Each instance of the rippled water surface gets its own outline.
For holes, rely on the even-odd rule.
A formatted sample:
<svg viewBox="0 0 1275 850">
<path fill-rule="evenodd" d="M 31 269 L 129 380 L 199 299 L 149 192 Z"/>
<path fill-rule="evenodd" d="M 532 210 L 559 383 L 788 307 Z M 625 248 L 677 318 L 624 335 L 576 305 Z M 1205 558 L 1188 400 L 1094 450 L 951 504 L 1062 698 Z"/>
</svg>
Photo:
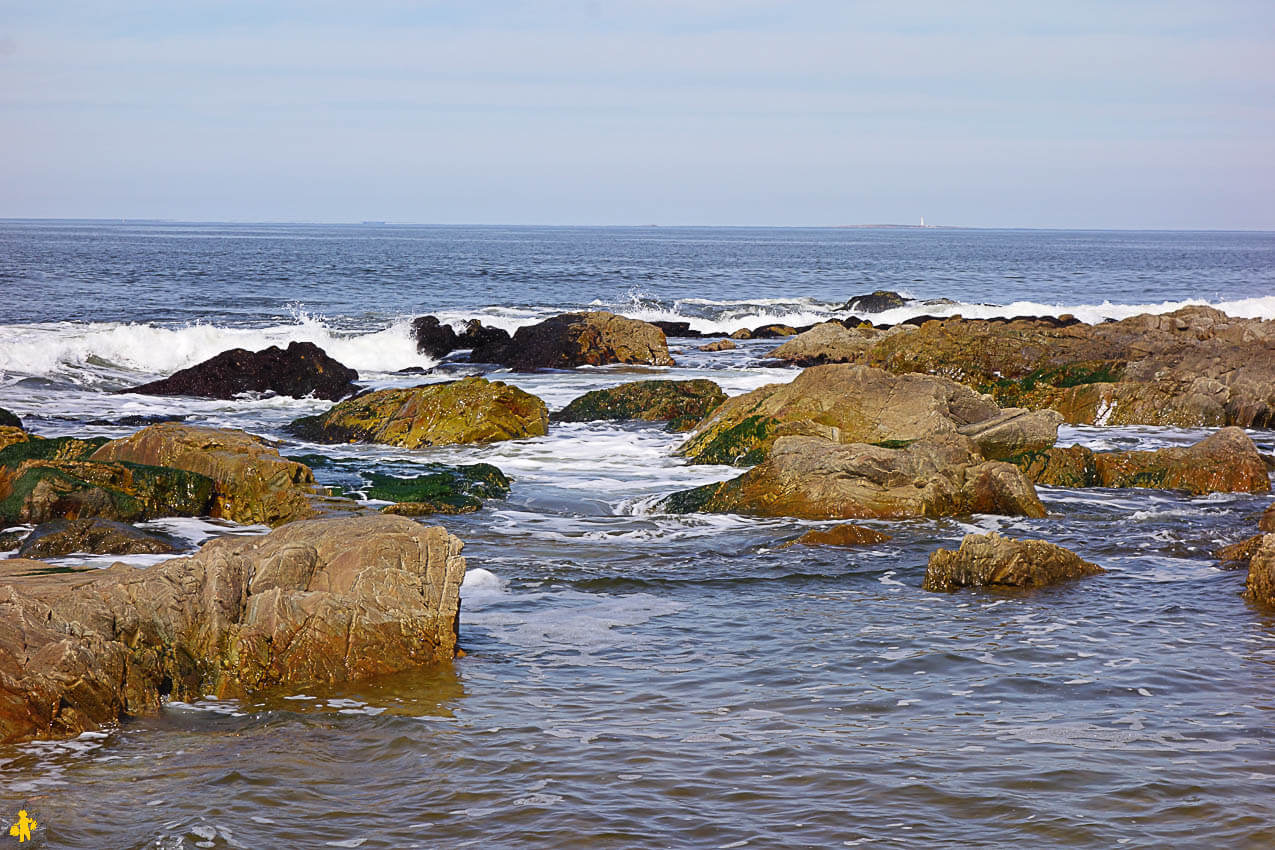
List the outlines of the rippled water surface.
<svg viewBox="0 0 1275 850">
<path fill-rule="evenodd" d="M 356 468 L 402 471 L 419 462 L 492 462 L 516 479 L 509 499 L 443 523 L 466 542 L 461 637 L 467 654 L 452 666 L 351 687 L 260 694 L 249 702 L 202 700 L 72 740 L 0 748 L 0 815 L 24 806 L 38 816 L 43 846 L 96 848 L 455 847 L 1265 847 L 1275 844 L 1275 616 L 1240 599 L 1244 572 L 1220 570 L 1212 551 L 1250 534 L 1270 495 L 1189 496 L 1164 490 L 1039 490 L 1051 514 L 1042 520 L 983 516 L 873 524 L 894 537 L 870 548 L 780 547 L 816 522 L 724 516 L 666 516 L 652 507 L 666 493 L 735 474 L 724 467 L 687 467 L 671 454 L 681 438 L 650 424 L 589 423 L 555 426 L 545 439 L 429 451 L 284 443 L 284 453 L 321 452 L 352 462 L 316 470 L 322 481 L 346 484 Z M 351 258 L 332 234 L 145 226 L 122 242 L 111 228 L 48 232 L 5 225 L 2 236 L 24 259 L 6 273 L 58 281 L 50 306 L 13 303 L 0 335 L 0 401 L 39 434 L 125 434 L 132 428 L 89 423 L 128 414 L 170 415 L 272 435 L 324 402 L 274 398 L 220 402 L 104 394 L 212 354 L 239 333 L 268 342 L 322 332 L 353 355 L 369 386 L 405 385 L 457 375 L 458 366 L 424 377 L 394 370 L 425 365 L 394 329 L 414 312 L 505 315 L 512 326 L 539 312 L 591 303 L 602 281 L 626 298 L 634 275 L 597 247 L 610 231 L 531 231 L 527 257 L 505 256 L 504 274 L 538 282 L 520 300 L 422 278 L 398 280 L 385 257 Z M 876 282 L 833 262 L 841 239 L 868 239 L 877 267 L 917 276 L 915 295 L 977 302 L 998 300 L 990 289 L 969 293 L 959 280 L 993 279 L 1010 239 L 1027 282 L 1013 296 L 1038 303 L 1148 305 L 1188 298 L 1192 274 L 1219 290 L 1212 300 L 1264 306 L 1270 266 L 1254 267 L 1271 241 L 1243 235 L 1129 236 L 1146 261 L 1112 260 L 1116 294 L 1102 289 L 1103 261 L 1082 247 L 1107 238 L 1084 234 L 1021 236 L 962 234 L 947 263 L 958 280 L 912 262 L 916 233 L 813 236 L 813 247 L 764 248 L 793 239 L 790 231 L 708 232 L 632 261 L 661 280 L 695 267 L 696 298 L 732 304 L 679 306 L 668 292 L 640 308 L 725 324 L 782 307 L 818 312 Z M 1055 541 L 1108 568 L 1104 575 L 1036 592 L 923 593 L 919 586 L 929 552 L 985 530 Z M 796 374 L 762 365 L 770 342 L 709 355 L 675 339 L 675 370 L 603 369 L 502 377 L 560 406 L 587 390 L 641 377 L 712 377 L 734 394 Z M 399 245 L 405 269 L 480 266 L 489 231 L 458 229 L 450 243 Z M 1187 444 L 1206 432 L 1148 428 L 1064 428 L 1059 441 L 1109 449 Z M 248 285 L 276 267 L 280 240 L 305 263 L 301 237 L 328 241 L 335 269 L 315 260 L 312 284 Z M 129 267 L 143 279 L 158 265 L 173 288 L 201 276 L 218 282 L 202 313 L 191 290 L 122 308 Z M 311 317 L 285 322 L 252 299 L 281 300 L 290 291 Z M 159 523 L 193 540 L 234 530 L 193 519 Z M 360 273 L 383 279 L 365 311 L 355 305 Z M 1050 288 L 1071 262 L 1083 279 L 1064 297 Z M 559 254 L 586 258 L 590 273 L 578 282 Z M 1275 452 L 1275 432 L 1251 432 L 1263 452 Z"/>
</svg>

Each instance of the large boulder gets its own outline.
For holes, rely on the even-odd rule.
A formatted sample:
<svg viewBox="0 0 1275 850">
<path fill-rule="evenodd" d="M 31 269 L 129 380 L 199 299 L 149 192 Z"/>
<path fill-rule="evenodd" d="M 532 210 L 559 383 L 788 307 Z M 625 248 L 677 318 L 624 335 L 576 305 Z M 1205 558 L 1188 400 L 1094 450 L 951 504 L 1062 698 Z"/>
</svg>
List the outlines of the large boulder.
<svg viewBox="0 0 1275 850">
<path fill-rule="evenodd" d="M 480 377 L 469 377 L 460 380 L 372 392 L 337 404 L 323 414 L 297 419 L 289 426 L 292 433 L 304 439 L 320 443 L 371 442 L 411 448 L 472 443 L 482 443 L 545 436 L 548 426 L 548 410 L 542 400 L 522 390 L 499 381 L 492 382 Z"/>
<path fill-rule="evenodd" d="M 717 383 L 704 379 L 682 381 L 658 380 L 629 382 L 615 387 L 589 392 L 573 400 L 562 410 L 551 415 L 551 421 L 568 422 L 639 419 L 649 421 L 669 421 L 668 429 L 674 431 L 686 431 L 694 426 L 726 400 L 726 395 Z"/>
<path fill-rule="evenodd" d="M 1028 450 L 1012 458 L 1036 484 L 1066 487 L 1141 487 L 1185 490 L 1194 494 L 1217 492 L 1266 492 L 1270 490 L 1269 476 L 1261 456 L 1251 438 L 1239 427 L 1226 427 L 1188 447 L 1172 447 L 1149 451 L 1094 452 L 1082 446 Z"/>
<path fill-rule="evenodd" d="M 992 399 L 951 380 L 920 374 L 895 375 L 880 369 L 849 365 L 827 365 L 807 368 L 788 384 L 773 384 L 729 399 L 697 427 L 678 452 L 695 463 L 753 464 L 764 458 L 777 438 L 788 435 L 818 436 L 836 443 L 868 443 L 894 449 L 920 439 L 958 437 L 962 428 L 982 422 L 997 426 L 986 435 L 988 445 L 999 448 L 1017 441 L 1040 447 L 1054 442 L 1058 419 L 1047 412 L 1001 420 L 1002 412 Z"/>
<path fill-rule="evenodd" d="M 240 348 L 225 351 L 201 363 L 178 371 L 166 378 L 122 391 L 149 395 L 172 396 L 176 395 L 228 399 L 244 393 L 272 393 L 300 398 L 310 396 L 333 401 L 354 394 L 358 389 L 354 383 L 359 374 L 330 357 L 320 347 L 308 342 L 291 342 L 285 350 L 274 345 L 256 353 Z"/>
<path fill-rule="evenodd" d="M 18 551 L 18 557 L 36 559 L 60 557 L 74 553 L 114 554 L 175 554 L 179 549 L 170 538 L 147 532 L 128 524 L 96 517 L 75 519 L 56 519 L 39 525 L 26 537 Z"/>
<path fill-rule="evenodd" d="M 88 458 L 95 462 L 121 462 L 171 468 L 196 473 L 212 480 L 214 487 L 211 515 L 246 524 L 261 523 L 273 526 L 317 515 L 310 499 L 325 492 L 316 485 L 312 471 L 305 465 L 280 457 L 276 448 L 264 439 L 236 429 L 219 429 L 175 423 L 148 426 L 128 437 L 105 443 Z"/>
<path fill-rule="evenodd" d="M 1259 539 L 1251 557 L 1244 596 L 1251 601 L 1268 606 L 1275 606 L 1275 533 L 1266 533 Z"/>
<path fill-rule="evenodd" d="M 958 437 L 949 441 L 923 439 L 898 449 L 860 443 L 844 444 L 815 437 L 780 437 L 766 459 L 737 478 L 672 494 L 661 505 L 674 513 L 701 512 L 825 519 L 932 517 L 976 513 L 987 513 L 1041 517 L 1046 513 L 1030 482 L 1011 464 L 983 459 Z"/>
<path fill-rule="evenodd" d="M 977 586 L 1029 588 L 1042 586 L 1105 572 L 1101 567 L 1082 559 L 1074 553 L 1060 546 L 1040 540 L 1013 540 L 993 532 L 988 534 L 969 534 L 964 537 L 957 551 L 939 549 L 930 556 L 922 587 L 929 591 L 950 592 L 962 587 Z"/>
<path fill-rule="evenodd" d="M 19 417 L 6 409 L 0 407 L 0 428 L 11 428 L 21 430 L 22 424 Z"/>
<path fill-rule="evenodd" d="M 412 326 L 412 334 L 419 352 L 437 359 L 444 357 L 452 351 L 462 347 L 455 331 L 450 325 L 441 323 L 437 316 L 429 315 L 414 319 Z"/>
<path fill-rule="evenodd" d="M 269 686 L 299 687 L 356 680 L 449 661 L 456 652 L 460 587 L 465 570 L 460 541 L 439 527 L 427 528 L 399 516 L 296 522 L 259 538 L 223 538 L 208 543 L 197 554 L 141 570 L 118 563 L 108 569 L 52 575 L 41 562 L 18 559 L 0 562 L 0 744 L 40 737 L 67 737 L 132 715 L 155 711 L 165 697 L 188 700 L 208 694 L 235 698 Z"/>
<path fill-rule="evenodd" d="M 912 300 L 896 292 L 888 290 L 877 290 L 872 293 L 851 297 L 839 310 L 857 313 L 878 313 L 905 306 Z"/>
<path fill-rule="evenodd" d="M 673 366 L 664 333 L 652 324 L 602 311 L 558 315 L 536 324 L 519 328 L 507 345 L 476 348 L 471 358 L 478 362 L 496 362 L 521 372 L 549 368 L 565 369 L 588 365 L 633 364 Z"/>
<path fill-rule="evenodd" d="M 959 318 L 918 320 L 917 327 L 882 329 L 859 327 L 849 333 L 823 324 L 772 351 L 772 356 L 799 364 L 843 362 L 875 365 L 896 373 L 917 372 L 946 376 L 993 395 L 1000 405 L 1058 409 L 1068 422 L 1105 425 L 1147 424 L 1186 427 L 1266 427 L 1275 422 L 1275 320 L 1234 319 L 1212 308 L 1193 305 L 1164 315 L 1140 315 L 1123 320 L 1092 325 L 1047 317 L 981 320 Z"/>
</svg>

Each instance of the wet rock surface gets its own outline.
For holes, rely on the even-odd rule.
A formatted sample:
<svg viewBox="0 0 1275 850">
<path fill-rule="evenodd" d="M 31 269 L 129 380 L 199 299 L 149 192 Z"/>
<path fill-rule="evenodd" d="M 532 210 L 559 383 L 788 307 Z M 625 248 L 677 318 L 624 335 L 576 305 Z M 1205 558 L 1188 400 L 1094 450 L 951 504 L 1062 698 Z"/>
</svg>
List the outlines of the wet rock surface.
<svg viewBox="0 0 1275 850">
<path fill-rule="evenodd" d="M 605 420 L 625 420 L 668 421 L 669 430 L 682 431 L 691 429 L 726 400 L 726 395 L 718 384 L 705 378 L 686 381 L 656 380 L 631 382 L 607 389 L 592 391 L 574 399 L 561 410 L 551 415 L 551 421 L 574 422 Z"/>
<path fill-rule="evenodd" d="M 206 695 L 239 696 L 267 686 L 343 682 L 432 665 L 451 659 L 455 654 L 460 585 L 466 571 L 460 541 L 439 527 L 427 528 L 399 516 L 295 522 L 260 538 L 215 540 L 193 555 L 141 570 L 120 564 L 107 569 L 51 574 L 43 562 L 20 559 L 0 561 L 0 743 L 74 735 L 134 715 L 155 711 L 164 697 L 188 700 Z"/>
<path fill-rule="evenodd" d="M 633 364 L 673 366 L 664 333 L 653 324 L 603 311 L 562 314 L 533 325 L 518 328 L 508 343 L 501 346 L 486 346 L 473 352 L 472 359 L 477 362 L 494 362 L 521 371 L 556 368 L 565 369 L 588 365 Z"/>
<path fill-rule="evenodd" d="M 18 557 L 36 559 L 60 557 L 75 553 L 112 554 L 176 554 L 180 548 L 174 539 L 142 530 L 128 524 L 100 518 L 58 519 L 39 525 L 26 537 L 18 551 Z"/>
<path fill-rule="evenodd" d="M 1275 607 L 1275 533 L 1266 533 L 1257 539 L 1251 557 L 1244 595 L 1250 601 L 1269 607 Z"/>
<path fill-rule="evenodd" d="M 964 537 L 958 550 L 939 549 L 929 557 L 922 589 L 938 592 L 950 592 L 962 587 L 1000 587 L 1027 588 L 1043 586 L 1105 572 L 1100 566 L 1084 560 L 1063 547 L 1042 540 L 1015 540 L 993 533 L 987 534 L 971 534 Z"/>
<path fill-rule="evenodd" d="M 192 396 L 221 399 L 230 399 L 244 393 L 272 393 L 300 398 L 310 396 L 333 401 L 354 394 L 358 389 L 353 382 L 358 379 L 358 373 L 335 360 L 312 342 L 292 342 L 284 349 L 273 346 L 257 352 L 240 349 L 228 350 L 194 366 L 180 370 L 167 378 L 120 391 L 150 395 L 173 396 Z"/>
<path fill-rule="evenodd" d="M 856 546 L 869 545 L 888 541 L 892 539 L 890 535 L 872 528 L 846 523 L 826 529 L 813 529 L 790 541 L 781 544 L 781 548 L 799 545 L 804 546 Z"/>
</svg>

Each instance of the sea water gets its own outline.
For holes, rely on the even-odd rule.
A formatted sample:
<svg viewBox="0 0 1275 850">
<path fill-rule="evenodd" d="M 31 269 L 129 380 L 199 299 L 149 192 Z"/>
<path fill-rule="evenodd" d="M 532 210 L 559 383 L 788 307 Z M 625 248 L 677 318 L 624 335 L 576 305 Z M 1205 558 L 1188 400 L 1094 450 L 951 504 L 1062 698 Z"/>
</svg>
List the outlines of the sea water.
<svg viewBox="0 0 1275 850">
<path fill-rule="evenodd" d="M 405 473 L 421 462 L 492 462 L 515 480 L 510 496 L 474 514 L 438 520 L 465 541 L 469 572 L 462 590 L 461 643 L 468 654 L 453 665 L 355 686 L 270 692 L 244 701 L 200 699 L 72 740 L 0 748 L 0 814 L 38 813 L 45 847 L 561 847 L 1268 846 L 1275 841 L 1275 615 L 1241 600 L 1244 572 L 1221 570 L 1212 552 L 1251 533 L 1270 496 L 1039 488 L 1048 518 L 966 517 L 870 523 L 893 539 L 860 549 L 779 546 L 819 522 L 720 515 L 665 516 L 654 505 L 667 493 L 736 475 L 729 467 L 688 466 L 672 454 L 682 438 L 651 423 L 556 424 L 546 438 L 431 450 L 301 444 L 282 432 L 289 420 L 326 409 L 326 402 L 266 396 L 223 401 L 110 394 L 231 349 L 312 340 L 377 388 L 448 379 L 469 369 L 416 353 L 409 322 L 421 315 L 514 328 L 566 310 L 603 309 L 716 334 L 776 321 L 798 326 L 837 316 L 847 298 L 877 289 L 898 290 L 918 301 L 871 318 L 892 323 L 917 315 L 1073 315 L 1092 322 L 1206 302 L 1237 316 L 1275 318 L 1275 234 L 851 229 L 548 228 L 1 222 L 0 401 L 39 435 L 127 435 L 123 417 L 184 417 L 188 423 L 241 428 L 282 441 L 284 454 L 323 453 L 341 462 L 315 470 L 324 483 L 348 485 L 361 469 Z M 1105 575 L 1029 593 L 924 593 L 919 586 L 929 552 L 988 530 L 1055 541 L 1108 568 Z M 773 341 L 743 341 L 735 351 L 700 353 L 692 340 L 671 340 L 676 368 L 613 367 L 532 374 L 494 373 L 560 407 L 582 392 L 640 378 L 711 378 L 733 395 L 797 374 L 766 363 Z M 1111 449 L 1189 444 L 1207 432 L 1182 429 L 1063 427 L 1059 443 Z M 267 530 L 192 518 L 150 524 L 191 542 Z M 1250 431 L 1262 452 L 1275 452 L 1275 432 Z M 67 558 L 103 566 L 118 558 Z"/>
</svg>

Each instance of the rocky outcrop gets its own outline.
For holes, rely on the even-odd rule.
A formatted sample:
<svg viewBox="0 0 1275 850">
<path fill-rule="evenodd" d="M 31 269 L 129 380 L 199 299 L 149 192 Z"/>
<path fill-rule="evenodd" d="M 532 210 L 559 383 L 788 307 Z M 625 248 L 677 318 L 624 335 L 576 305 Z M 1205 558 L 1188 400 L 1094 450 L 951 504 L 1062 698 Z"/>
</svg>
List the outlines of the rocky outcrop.
<svg viewBox="0 0 1275 850">
<path fill-rule="evenodd" d="M 772 356 L 800 364 L 841 362 L 874 365 L 896 373 L 917 372 L 946 376 L 993 395 L 1000 404 L 1038 409 L 1054 408 L 1072 423 L 1123 425 L 1144 424 L 1189 427 L 1267 427 L 1275 422 L 1275 321 L 1233 319 L 1214 309 L 1200 306 L 1094 325 L 1044 318 L 1003 320 L 929 319 L 912 328 L 883 330 L 861 326 L 849 335 L 824 324 L 774 350 Z"/>
<path fill-rule="evenodd" d="M 872 293 L 851 297 L 839 310 L 857 313 L 878 313 L 904 306 L 910 303 L 911 299 L 905 297 L 896 292 L 888 290 L 877 290 Z"/>
<path fill-rule="evenodd" d="M 23 426 L 20 418 L 8 410 L 0 407 L 0 428 L 11 428 L 21 430 Z"/>
<path fill-rule="evenodd" d="M 993 417 L 956 428 L 958 433 L 973 440 L 983 458 L 1012 461 L 1025 453 L 1038 452 L 1051 448 L 1057 440 L 1058 428 L 1063 418 L 1053 410 L 1034 411 L 1030 412 L 1022 408 L 1008 408 Z"/>
<path fill-rule="evenodd" d="M 134 715 L 155 711 L 164 697 L 187 700 L 203 696 L 238 697 L 268 686 L 303 686 L 357 680 L 448 661 L 455 655 L 460 587 L 465 570 L 460 541 L 441 528 L 427 528 L 402 517 L 376 516 L 351 519 L 296 522 L 260 538 L 223 538 L 206 544 L 197 554 L 140 570 L 123 565 L 69 574 L 48 574 L 41 562 L 16 559 L 0 562 L 0 743 L 73 735 Z"/>
<path fill-rule="evenodd" d="M 325 492 L 315 484 L 312 471 L 302 464 L 280 457 L 277 450 L 264 439 L 233 429 L 219 429 L 174 423 L 166 423 L 147 427 L 126 438 L 105 443 L 88 458 L 95 462 L 120 462 L 187 471 L 211 479 L 214 487 L 210 515 L 242 523 L 263 523 L 273 526 L 316 515 L 309 499 Z"/>
<path fill-rule="evenodd" d="M 495 362 L 520 371 L 553 368 L 565 369 L 588 365 L 634 364 L 673 366 L 664 333 L 652 324 L 602 311 L 591 312 L 562 314 L 536 324 L 519 328 L 507 345 L 486 347 L 473 353 L 472 359 L 477 362 Z"/>
<path fill-rule="evenodd" d="M 726 400 L 726 395 L 716 383 L 703 379 L 681 381 L 659 380 L 630 382 L 606 389 L 589 392 L 571 401 L 564 409 L 553 414 L 550 420 L 560 422 L 575 422 L 605 420 L 624 420 L 669 421 L 668 429 L 674 431 L 686 431 L 694 426 Z"/>
<path fill-rule="evenodd" d="M 1094 452 L 1083 446 L 1026 451 L 1013 459 L 1036 484 L 1065 487 L 1141 487 L 1185 490 L 1194 494 L 1217 492 L 1266 492 L 1270 490 L 1269 475 L 1256 446 L 1242 429 L 1228 426 L 1187 448 L 1172 447 L 1149 451 Z"/>
<path fill-rule="evenodd" d="M 480 443 L 545 436 L 548 426 L 548 410 L 542 400 L 513 386 L 475 376 L 460 380 L 372 392 L 338 404 L 322 414 L 295 420 L 288 428 L 296 437 L 320 443 L 371 442 L 411 448 L 472 443 Z"/>
<path fill-rule="evenodd" d="M 673 513 L 704 512 L 825 519 L 932 517 L 973 513 L 1042 516 L 1046 513 L 1030 482 L 1011 464 L 982 459 L 962 438 L 917 440 L 900 449 L 859 443 L 845 444 L 815 437 L 783 437 L 775 441 L 767 458 L 737 478 L 672 494 L 661 506 Z"/>
<path fill-rule="evenodd" d="M 690 328 L 690 323 L 685 321 L 652 321 L 651 324 L 657 327 L 665 334 L 666 338 L 701 338 L 704 334 Z"/>
<path fill-rule="evenodd" d="M 697 350 L 708 352 L 714 352 L 737 349 L 738 345 L 732 340 L 728 338 L 709 343 L 697 347 Z"/>
<path fill-rule="evenodd" d="M 1249 600 L 1263 605 L 1275 607 L 1275 533 L 1267 533 L 1259 538 L 1251 557 L 1244 595 Z"/>
<path fill-rule="evenodd" d="M 34 436 L 17 427 L 0 426 L 0 451 L 11 445 L 30 441 Z"/>
<path fill-rule="evenodd" d="M 497 468 L 489 464 L 482 463 L 469 465 L 423 464 L 423 474 L 408 477 L 396 476 L 364 471 L 359 474 L 368 482 L 361 490 L 346 494 L 396 503 L 385 508 L 383 512 L 412 516 L 420 516 L 438 513 L 449 514 L 467 513 L 478 510 L 485 499 L 504 499 L 510 491 L 511 481 Z"/>
<path fill-rule="evenodd" d="M 1004 430 L 988 432 L 989 445 L 1011 443 L 1010 432 L 1034 446 L 1047 436 L 1051 423 L 1056 437 L 1057 418 L 1045 412 L 1016 418 L 1013 424 L 998 419 L 1003 413 L 991 399 L 951 380 L 920 374 L 896 375 L 870 367 L 843 365 L 809 367 L 788 384 L 772 384 L 728 400 L 700 424 L 678 451 L 693 462 L 745 465 L 761 461 L 779 436 L 796 435 L 818 436 L 836 443 L 867 443 L 895 449 L 917 440 L 932 437 L 960 436 L 960 429 L 977 423 L 994 422 Z"/>
<path fill-rule="evenodd" d="M 1105 572 L 1101 567 L 1082 559 L 1074 553 L 1060 546 L 1040 540 L 1013 540 L 994 533 L 984 535 L 974 534 L 966 535 L 957 551 L 939 549 L 930 556 L 922 587 L 927 591 L 950 592 L 962 587 L 978 586 L 1027 588 L 1042 586 Z"/>
<path fill-rule="evenodd" d="M 172 539 L 144 531 L 125 523 L 95 517 L 68 520 L 58 519 L 41 524 L 26 537 L 18 551 L 18 557 L 34 559 L 54 558 L 76 553 L 111 554 L 174 554 L 179 550 Z"/>
<path fill-rule="evenodd" d="M 429 315 L 414 319 L 412 326 L 412 332 L 419 352 L 434 358 L 441 358 L 453 351 L 462 347 L 457 334 L 451 325 L 441 323 L 437 316 Z"/>
<path fill-rule="evenodd" d="M 356 393 L 358 373 L 330 357 L 320 347 L 308 342 L 293 342 L 285 349 L 273 346 L 254 353 L 240 348 L 229 350 L 199 364 L 178 371 L 167 378 L 121 391 L 149 395 L 170 396 L 174 395 L 226 399 L 245 393 L 272 393 L 300 398 L 310 396 L 334 401 Z"/>
<path fill-rule="evenodd" d="M 778 548 L 785 548 L 796 545 L 811 546 L 854 546 L 869 545 L 889 541 L 893 537 L 877 530 L 853 524 L 846 523 L 834 526 L 828 529 L 813 529 L 794 539 L 781 544 Z"/>
</svg>

